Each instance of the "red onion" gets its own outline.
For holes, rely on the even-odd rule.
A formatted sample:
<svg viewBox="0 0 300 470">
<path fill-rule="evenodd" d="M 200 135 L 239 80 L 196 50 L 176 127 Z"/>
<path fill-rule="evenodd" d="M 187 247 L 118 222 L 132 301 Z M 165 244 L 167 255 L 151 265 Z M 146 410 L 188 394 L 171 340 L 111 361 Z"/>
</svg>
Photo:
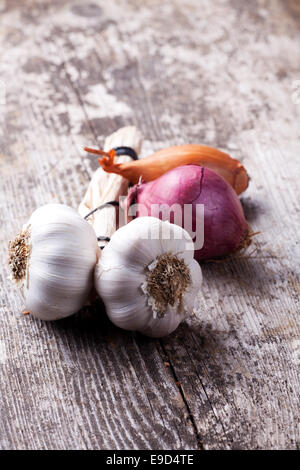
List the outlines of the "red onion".
<svg viewBox="0 0 300 470">
<path fill-rule="evenodd" d="M 182 226 L 188 231 L 194 240 L 191 230 L 195 232 L 201 213 L 198 205 L 204 204 L 204 216 L 201 221 L 203 230 L 203 220 L 204 222 L 204 242 L 202 248 L 195 251 L 195 258 L 199 260 L 224 256 L 234 252 L 247 243 L 249 230 L 240 201 L 231 186 L 220 176 L 210 169 L 195 165 L 185 165 L 172 169 L 153 181 L 136 185 L 130 190 L 127 201 L 128 208 L 134 204 L 139 204 L 136 216 L 152 215 Z M 174 204 L 179 204 L 185 216 L 178 222 L 173 213 L 162 214 L 157 211 L 157 204 L 166 204 L 170 207 Z M 187 226 L 187 217 L 183 210 L 185 204 L 191 204 L 191 220 Z M 153 214 L 153 206 L 155 209 Z"/>
</svg>

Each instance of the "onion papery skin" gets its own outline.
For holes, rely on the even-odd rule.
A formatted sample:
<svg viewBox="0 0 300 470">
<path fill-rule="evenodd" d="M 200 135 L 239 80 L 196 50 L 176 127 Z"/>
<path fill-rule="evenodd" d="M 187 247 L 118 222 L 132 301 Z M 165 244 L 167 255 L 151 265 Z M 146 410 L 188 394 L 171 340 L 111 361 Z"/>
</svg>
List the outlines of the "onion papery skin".
<svg viewBox="0 0 300 470">
<path fill-rule="evenodd" d="M 174 215 L 172 211 L 167 217 L 161 213 L 157 215 L 152 213 L 151 206 L 159 204 L 167 204 L 171 206 L 178 203 L 182 208 L 182 213 L 185 204 L 192 204 L 192 230 L 196 229 L 196 204 L 204 204 L 204 243 L 202 248 L 195 250 L 195 257 L 198 261 L 208 259 L 224 257 L 240 249 L 249 232 L 249 228 L 239 198 L 231 186 L 220 176 L 210 169 L 196 165 L 184 165 L 173 169 L 151 182 L 138 184 L 131 188 L 127 200 L 128 209 L 134 204 L 140 204 L 141 209 L 136 212 L 136 217 L 148 215 L 157 216 L 163 220 L 168 220 L 174 224 Z M 191 233 L 183 219 L 183 227 Z"/>
</svg>

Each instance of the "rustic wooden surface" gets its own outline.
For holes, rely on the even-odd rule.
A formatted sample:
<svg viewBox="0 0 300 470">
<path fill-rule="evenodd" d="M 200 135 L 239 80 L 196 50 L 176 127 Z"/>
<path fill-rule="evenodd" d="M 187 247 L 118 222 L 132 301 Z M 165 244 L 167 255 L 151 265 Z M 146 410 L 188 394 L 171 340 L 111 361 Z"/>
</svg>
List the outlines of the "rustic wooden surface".
<svg viewBox="0 0 300 470">
<path fill-rule="evenodd" d="M 295 449 L 299 444 L 299 364 L 300 350 L 298 314 L 299 310 L 299 216 L 300 94 L 296 88 L 300 75 L 300 8 L 298 0 L 179 0 L 172 2 L 157 0 L 70 1 L 66 0 L 0 0 L 0 108 L 1 234 L 0 397 L 0 448 L 8 449 Z M 54 323 L 45 323 L 22 315 L 23 304 L 21 294 L 7 279 L 7 244 L 36 207 L 44 203 L 58 201 L 77 207 L 96 164 L 84 155 L 82 146 L 102 144 L 105 136 L 121 126 L 135 123 L 145 135 L 143 154 L 176 143 L 203 143 L 218 147 L 241 159 L 253 179 L 242 199 L 247 217 L 253 229 L 262 231 L 257 238 L 257 251 L 250 257 L 219 264 L 203 264 L 204 285 L 199 295 L 201 306 L 199 313 L 166 339 L 154 340 L 117 329 L 107 320 L 100 302 L 69 319 Z"/>
</svg>

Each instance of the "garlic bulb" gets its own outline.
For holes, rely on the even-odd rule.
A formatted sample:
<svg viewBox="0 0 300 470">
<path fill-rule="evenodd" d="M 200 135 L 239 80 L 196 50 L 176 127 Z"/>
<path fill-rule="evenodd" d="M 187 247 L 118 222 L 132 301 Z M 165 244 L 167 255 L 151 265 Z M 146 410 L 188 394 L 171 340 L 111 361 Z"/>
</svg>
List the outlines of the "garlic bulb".
<svg viewBox="0 0 300 470">
<path fill-rule="evenodd" d="M 127 196 L 129 181 L 125 178 L 113 173 L 107 173 L 100 167 L 94 172 L 85 195 L 79 206 L 78 211 L 82 217 L 86 217 L 94 209 L 110 201 L 119 201 L 120 196 Z M 104 146 L 104 151 L 108 151 L 117 147 L 128 147 L 134 150 L 138 156 L 140 152 L 142 143 L 142 137 L 140 131 L 134 126 L 126 126 L 115 132 L 106 138 Z M 93 227 L 97 236 L 110 238 L 117 228 L 117 209 L 112 205 L 95 212 L 86 219 Z M 123 163 L 132 159 L 129 155 L 123 155 L 117 157 L 118 163 Z M 101 245 L 106 245 L 105 241 L 101 241 Z"/>
<path fill-rule="evenodd" d="M 55 320 L 63 318 L 77 312 L 84 304 L 93 285 L 93 273 L 99 251 L 96 236 L 91 226 L 73 209 L 65 205 L 57 204 L 47 204 L 34 211 L 28 222 L 14 240 L 9 243 L 9 262 L 12 272 L 12 279 L 20 285 L 24 294 L 26 307 L 34 316 L 44 320 Z"/>
<path fill-rule="evenodd" d="M 105 304 L 107 313 L 111 321 L 121 328 L 128 330 L 135 330 L 152 337 L 162 337 L 174 331 L 182 320 L 193 311 L 196 296 L 202 281 L 201 267 L 193 258 L 194 253 L 192 240 L 187 232 L 181 227 L 153 217 L 139 217 L 122 227 L 114 233 L 109 244 L 105 247 L 95 269 L 95 287 Z"/>
</svg>

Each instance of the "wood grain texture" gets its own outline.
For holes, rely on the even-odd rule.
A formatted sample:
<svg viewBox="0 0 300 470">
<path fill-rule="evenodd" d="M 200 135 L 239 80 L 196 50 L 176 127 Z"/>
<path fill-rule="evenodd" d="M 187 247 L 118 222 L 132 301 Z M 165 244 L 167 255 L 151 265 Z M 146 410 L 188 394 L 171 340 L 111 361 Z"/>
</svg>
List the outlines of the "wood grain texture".
<svg viewBox="0 0 300 470">
<path fill-rule="evenodd" d="M 300 10 L 297 0 L 223 0 L 145 1 L 123 0 L 83 2 L 63 0 L 1 0 L 0 5 L 1 22 L 0 43 L 0 76 L 3 92 L 0 107 L 0 163 L 1 179 L 0 202 L 1 299 L 0 330 L 0 448 L 7 449 L 293 449 L 299 447 L 299 259 L 299 129 L 300 107 L 295 81 L 299 79 Z M 55 323 L 45 323 L 21 314 L 23 306 L 21 294 L 7 279 L 7 244 L 35 208 L 46 202 L 62 202 L 77 208 L 96 164 L 93 159 L 84 155 L 83 146 L 102 144 L 106 136 L 122 125 L 137 124 L 146 138 L 143 155 L 171 144 L 200 143 L 218 147 L 241 160 L 250 173 L 251 183 L 242 200 L 248 220 L 254 231 L 260 230 L 256 250 L 251 256 L 222 263 L 203 265 L 204 285 L 199 294 L 200 310 L 166 339 L 154 340 L 116 329 L 108 321 L 100 301 L 71 318 Z"/>
</svg>

